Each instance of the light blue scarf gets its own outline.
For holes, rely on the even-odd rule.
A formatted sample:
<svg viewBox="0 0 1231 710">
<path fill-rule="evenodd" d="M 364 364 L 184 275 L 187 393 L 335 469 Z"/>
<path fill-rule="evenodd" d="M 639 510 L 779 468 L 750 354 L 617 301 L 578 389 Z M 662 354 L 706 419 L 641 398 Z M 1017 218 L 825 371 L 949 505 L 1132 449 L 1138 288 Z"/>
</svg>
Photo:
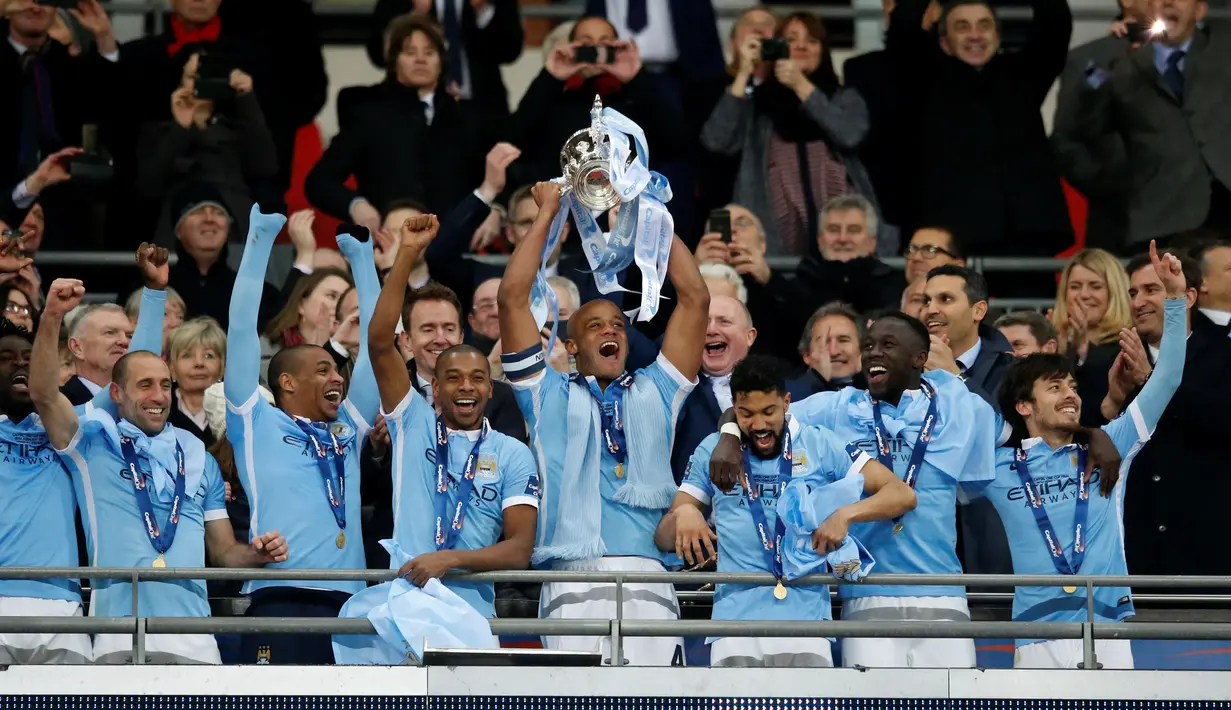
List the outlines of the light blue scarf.
<svg viewBox="0 0 1231 710">
<path fill-rule="evenodd" d="M 601 534 L 602 503 L 600 488 L 603 439 L 599 404 L 583 384 L 574 382 L 569 385 L 567 443 L 564 467 L 559 471 L 547 471 L 547 495 L 556 497 L 554 519 L 541 527 L 539 545 L 532 556 L 537 565 L 551 560 L 589 561 L 602 557 L 606 550 Z M 643 377 L 635 379 L 624 396 L 624 424 L 628 446 L 625 483 L 614 493 L 613 501 L 632 507 L 665 510 L 670 507 L 676 488 L 670 466 L 670 452 L 673 433 L 668 424 L 665 407 L 657 388 L 651 380 Z"/>
<path fill-rule="evenodd" d="M 93 408 L 83 419 L 83 425 L 92 428 L 96 427 L 102 431 L 109 446 L 118 458 L 124 460 L 119 440 L 124 436 L 132 439 L 139 457 L 144 455 L 149 463 L 151 477 L 156 497 L 169 504 L 174 496 L 174 480 L 177 470 L 175 451 L 177 440 L 185 454 L 185 488 L 190 498 L 199 485 L 204 473 L 206 452 L 203 443 L 196 437 L 180 430 L 168 423 L 158 435 L 151 437 L 129 421 L 121 419 L 117 422 L 107 411 Z"/>
<path fill-rule="evenodd" d="M 870 572 L 875 562 L 871 555 L 857 539 L 848 534 L 840 548 L 823 555 L 814 550 L 811 535 L 836 509 L 860 501 L 864 486 L 863 474 L 852 473 L 837 482 L 830 482 L 821 475 L 813 473 L 806 476 L 792 478 L 777 504 L 777 514 L 783 518 L 786 529 L 782 552 L 784 576 L 790 581 L 814 573 L 832 572 L 835 577 L 849 581 L 859 581 Z"/>
</svg>

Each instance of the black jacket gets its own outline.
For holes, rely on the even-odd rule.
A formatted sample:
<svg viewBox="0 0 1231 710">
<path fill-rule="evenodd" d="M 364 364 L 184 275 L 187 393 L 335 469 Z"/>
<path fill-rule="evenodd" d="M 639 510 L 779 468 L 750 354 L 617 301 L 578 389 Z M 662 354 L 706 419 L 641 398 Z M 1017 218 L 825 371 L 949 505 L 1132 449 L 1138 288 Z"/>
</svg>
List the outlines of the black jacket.
<svg viewBox="0 0 1231 710">
<path fill-rule="evenodd" d="M 180 294 L 186 304 L 185 318 L 208 316 L 216 319 L 225 332 L 228 326 L 230 301 L 237 274 L 227 265 L 225 249 L 217 262 L 202 276 L 194 261 L 182 248 L 177 250 L 179 261 L 170 268 L 168 285 Z M 277 290 L 268 283 L 264 283 L 258 316 L 258 329 L 263 329 L 265 325 L 282 308 L 282 300 Z"/>
<path fill-rule="evenodd" d="M 997 399 L 1001 384 L 1008 369 L 1015 362 L 1011 346 L 998 330 L 985 323 L 981 323 L 978 330 L 981 343 L 981 349 L 974 363 L 965 373 L 967 387 L 985 400 L 996 412 L 1001 411 Z"/>
<path fill-rule="evenodd" d="M 867 106 L 869 125 L 867 135 L 859 148 L 859 156 L 869 175 L 881 213 L 881 219 L 890 224 L 898 225 L 907 236 L 919 226 L 908 208 L 914 206 L 911 197 L 913 186 L 908 182 L 909 172 L 902 169 L 902 160 L 912 152 L 911 134 L 901 111 L 901 102 L 897 67 L 892 56 L 886 50 L 877 50 L 852 57 L 844 63 L 842 72 L 845 87 L 856 90 L 863 98 Z"/>
<path fill-rule="evenodd" d="M 717 432 L 719 419 L 723 413 L 714 394 L 710 376 L 701 373 L 696 386 L 684 401 L 677 419 L 675 438 L 671 455 L 671 466 L 677 485 L 683 481 L 690 458 L 702 441 L 711 434 Z"/>
<path fill-rule="evenodd" d="M 92 400 L 95 395 L 90 390 L 81 380 L 80 376 L 74 375 L 60 388 L 61 393 L 65 395 L 73 406 L 79 406 L 87 403 Z"/>
</svg>

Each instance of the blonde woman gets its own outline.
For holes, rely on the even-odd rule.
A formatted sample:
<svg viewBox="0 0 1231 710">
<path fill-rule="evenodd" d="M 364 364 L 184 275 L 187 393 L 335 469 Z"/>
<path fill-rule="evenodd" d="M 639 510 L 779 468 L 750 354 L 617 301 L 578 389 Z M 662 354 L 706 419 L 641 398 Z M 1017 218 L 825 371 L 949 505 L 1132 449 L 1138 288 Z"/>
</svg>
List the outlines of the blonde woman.
<svg viewBox="0 0 1231 710">
<path fill-rule="evenodd" d="M 208 388 L 221 380 L 224 371 L 226 350 L 226 334 L 214 318 L 200 317 L 185 322 L 172 332 L 169 339 L 169 364 L 173 381 L 173 406 L 168 420 L 173 424 L 194 434 L 208 447 L 213 444 L 218 434 L 210 427 L 205 406 L 205 393 Z"/>
</svg>

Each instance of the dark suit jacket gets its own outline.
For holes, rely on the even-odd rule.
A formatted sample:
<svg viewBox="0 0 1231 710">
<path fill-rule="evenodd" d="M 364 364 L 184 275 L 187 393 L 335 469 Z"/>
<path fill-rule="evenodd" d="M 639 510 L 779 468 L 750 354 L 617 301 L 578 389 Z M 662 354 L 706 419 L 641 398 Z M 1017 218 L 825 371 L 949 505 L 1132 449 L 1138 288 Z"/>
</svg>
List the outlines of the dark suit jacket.
<svg viewBox="0 0 1231 710">
<path fill-rule="evenodd" d="M 1091 141 L 1118 134 L 1126 146 L 1128 187 L 1128 243 L 1135 244 L 1202 226 L 1208 217 L 1211 176 L 1231 189 L 1231 133 L 1225 130 L 1231 123 L 1231 103 L 1225 99 L 1231 87 L 1231 25 L 1223 21 L 1211 21 L 1207 28 L 1196 33 L 1184 62 L 1185 92 L 1180 102 L 1155 68 L 1153 44 L 1137 48 L 1111 67 L 1108 79 L 1096 90 L 1083 86 L 1088 96 L 1078 123 Z"/>
<path fill-rule="evenodd" d="M 722 413 L 712 389 L 711 378 L 703 373 L 698 375 L 699 381 L 697 385 L 685 400 L 677 420 L 675 437 L 671 457 L 671 466 L 677 484 L 683 480 L 689 460 L 700 443 L 708 436 L 718 431 L 718 423 Z"/>
<path fill-rule="evenodd" d="M 1086 246 L 1119 251 L 1124 247 L 1128 228 L 1128 191 L 1130 183 L 1124 140 L 1118 133 L 1111 132 L 1089 138 L 1080 120 L 1088 105 L 1094 98 L 1086 86 L 1086 70 L 1092 63 L 1103 67 L 1129 50 L 1129 39 L 1107 36 L 1071 49 L 1065 69 L 1061 76 L 1051 142 L 1061 173 L 1069 183 L 1086 197 L 1089 209 L 1086 227 Z"/>
<path fill-rule="evenodd" d="M 524 42 L 524 35 L 517 0 L 493 0 L 494 16 L 484 28 L 478 28 L 475 11 L 469 2 L 463 2 L 460 20 L 462 28 L 462 40 L 470 78 L 472 99 L 480 110 L 485 120 L 498 121 L 509 115 L 508 97 L 499 66 L 516 61 L 521 54 Z M 366 48 L 370 59 L 377 67 L 384 67 L 384 34 L 390 22 L 397 17 L 412 12 L 412 0 L 378 0 L 374 9 Z M 447 67 L 446 72 L 455 79 L 460 79 L 456 69 Z M 437 5 L 432 0 L 430 14 L 437 16 Z"/>
<path fill-rule="evenodd" d="M 1009 367 L 1014 361 L 1011 347 L 1003 335 L 986 323 L 980 323 L 979 333 L 982 346 L 974 364 L 965 373 L 967 387 L 989 403 L 995 411 L 999 412 L 1000 408 L 997 399 L 1001 383 Z"/>
<path fill-rule="evenodd" d="M 881 219 L 890 224 L 898 225 L 909 236 L 917 226 L 914 216 L 908 210 L 912 186 L 907 181 L 910 174 L 902 169 L 902 160 L 914 150 L 901 109 L 897 67 L 891 55 L 882 49 L 852 57 L 843 64 L 843 85 L 858 92 L 867 105 L 869 129 L 859 149 L 859 156 L 869 175 L 881 213 Z"/>
<path fill-rule="evenodd" d="M 725 61 L 718 35 L 716 14 L 711 0 L 669 0 L 673 34 L 680 55 L 675 64 L 677 72 L 686 79 L 708 78 L 723 75 Z M 605 0 L 586 0 L 585 16 L 607 17 L 607 12 Z"/>
<path fill-rule="evenodd" d="M 816 393 L 838 391 L 848 386 L 858 389 L 867 389 L 867 383 L 862 373 L 856 373 L 854 377 L 846 381 L 826 381 L 815 369 L 807 368 L 801 375 L 787 382 L 787 387 L 792 403 L 799 402 Z"/>
<path fill-rule="evenodd" d="M 69 400 L 73 406 L 79 406 L 87 403 L 93 399 L 94 395 L 88 387 L 82 382 L 80 377 L 74 375 L 61 387 L 61 391 Z"/>
</svg>

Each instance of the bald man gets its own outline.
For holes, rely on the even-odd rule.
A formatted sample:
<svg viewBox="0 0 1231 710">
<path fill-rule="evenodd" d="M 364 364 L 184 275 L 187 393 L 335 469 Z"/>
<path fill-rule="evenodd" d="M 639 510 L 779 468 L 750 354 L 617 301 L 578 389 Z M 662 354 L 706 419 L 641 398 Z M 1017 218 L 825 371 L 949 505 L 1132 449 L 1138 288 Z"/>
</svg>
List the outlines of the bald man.
<svg viewBox="0 0 1231 710">
<path fill-rule="evenodd" d="M 490 278 L 481 283 L 474 291 L 470 315 L 466 318 L 471 331 L 469 342 L 486 354 L 490 353 L 496 341 L 500 339 L 499 307 L 497 301 L 497 295 L 501 280 L 500 278 Z"/>
<path fill-rule="evenodd" d="M 702 440 L 717 431 L 718 421 L 722 413 L 731 406 L 730 377 L 735 366 L 746 357 L 758 334 L 745 304 L 729 296 L 711 294 L 699 383 L 685 400 L 678 420 L 672 454 L 672 470 L 677 482 L 682 481 L 690 457 Z"/>
</svg>

